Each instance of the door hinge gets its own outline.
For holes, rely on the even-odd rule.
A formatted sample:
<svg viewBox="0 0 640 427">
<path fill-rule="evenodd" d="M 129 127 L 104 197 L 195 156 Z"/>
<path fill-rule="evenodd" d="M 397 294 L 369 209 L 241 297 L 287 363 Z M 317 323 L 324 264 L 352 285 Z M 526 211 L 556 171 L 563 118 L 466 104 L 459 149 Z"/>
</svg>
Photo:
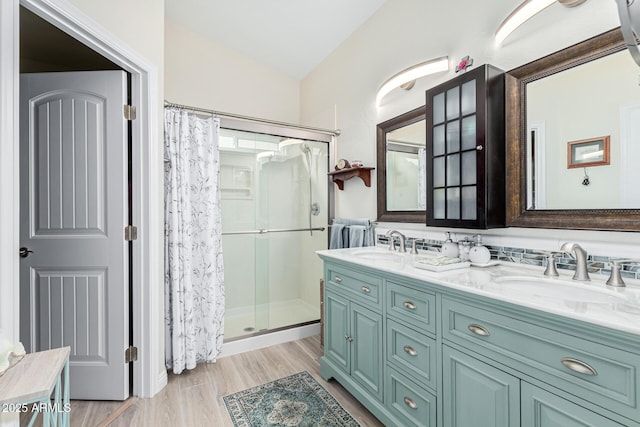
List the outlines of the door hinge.
<svg viewBox="0 0 640 427">
<path fill-rule="evenodd" d="M 124 235 L 125 241 L 132 241 L 137 240 L 137 227 L 132 225 L 129 225 L 125 227 L 124 231 Z"/>
<path fill-rule="evenodd" d="M 126 349 L 125 350 L 125 363 L 129 363 L 132 362 L 137 361 L 138 357 L 138 351 L 137 347 L 133 346 L 131 346 Z"/>
<path fill-rule="evenodd" d="M 136 118 L 136 107 L 134 106 L 128 105 L 124 105 L 124 118 L 127 120 L 135 120 Z"/>
</svg>

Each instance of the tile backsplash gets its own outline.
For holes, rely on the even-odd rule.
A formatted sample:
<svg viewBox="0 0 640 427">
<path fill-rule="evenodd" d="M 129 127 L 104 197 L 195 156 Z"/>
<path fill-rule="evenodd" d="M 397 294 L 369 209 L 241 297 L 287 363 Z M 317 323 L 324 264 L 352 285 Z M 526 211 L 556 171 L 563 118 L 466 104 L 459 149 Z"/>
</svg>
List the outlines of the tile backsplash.
<svg viewBox="0 0 640 427">
<path fill-rule="evenodd" d="M 546 266 L 547 251 L 538 250 L 534 249 L 502 246 L 496 246 L 488 244 L 484 244 L 489 250 L 491 254 L 491 259 L 509 262 L 518 263 L 536 266 Z M 611 257 L 595 255 L 588 255 L 588 270 L 590 273 L 607 275 L 611 272 L 610 262 L 623 259 L 618 257 Z M 620 263 L 622 278 L 640 279 L 640 260 L 631 260 L 625 259 Z M 571 270 L 575 270 L 575 260 L 568 255 L 560 252 L 556 252 L 556 265 L 558 269 Z M 444 241 L 445 240 L 423 239 L 419 239 L 415 246 L 420 250 L 426 250 L 439 251 Z M 382 245 L 389 245 L 389 238 L 383 234 L 377 234 L 377 244 Z M 405 243 L 407 248 L 411 248 L 413 243 L 414 238 L 408 236 Z M 399 238 L 395 238 L 396 246 L 399 242 Z"/>
</svg>

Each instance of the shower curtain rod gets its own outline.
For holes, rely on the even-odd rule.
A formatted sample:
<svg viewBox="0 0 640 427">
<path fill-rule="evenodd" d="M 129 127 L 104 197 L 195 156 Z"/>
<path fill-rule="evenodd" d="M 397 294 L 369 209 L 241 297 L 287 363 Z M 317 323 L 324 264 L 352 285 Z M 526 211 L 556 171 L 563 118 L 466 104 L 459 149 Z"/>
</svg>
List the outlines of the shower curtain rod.
<svg viewBox="0 0 640 427">
<path fill-rule="evenodd" d="M 265 124 L 283 126 L 322 133 L 336 136 L 340 135 L 340 129 L 332 130 L 288 123 L 254 117 L 246 116 L 230 113 L 228 113 L 180 104 L 175 103 L 165 100 L 163 105 L 166 107 L 172 107 L 189 110 L 196 112 L 205 113 L 214 116 L 218 116 L 249 121 L 259 122 Z"/>
</svg>

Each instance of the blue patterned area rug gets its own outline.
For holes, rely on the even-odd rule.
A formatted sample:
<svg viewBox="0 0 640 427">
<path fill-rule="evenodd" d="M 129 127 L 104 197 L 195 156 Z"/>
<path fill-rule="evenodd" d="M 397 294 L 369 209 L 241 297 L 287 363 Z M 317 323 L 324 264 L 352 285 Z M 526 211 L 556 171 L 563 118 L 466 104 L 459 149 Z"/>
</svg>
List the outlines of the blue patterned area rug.
<svg viewBox="0 0 640 427">
<path fill-rule="evenodd" d="M 308 372 L 304 371 L 299 373 L 223 397 L 226 407 L 235 427 L 277 427 L 281 426 L 292 427 L 296 426 L 303 427 L 319 426 L 326 427 L 359 427 L 360 425 L 335 399 L 326 389 L 324 389 Z"/>
</svg>

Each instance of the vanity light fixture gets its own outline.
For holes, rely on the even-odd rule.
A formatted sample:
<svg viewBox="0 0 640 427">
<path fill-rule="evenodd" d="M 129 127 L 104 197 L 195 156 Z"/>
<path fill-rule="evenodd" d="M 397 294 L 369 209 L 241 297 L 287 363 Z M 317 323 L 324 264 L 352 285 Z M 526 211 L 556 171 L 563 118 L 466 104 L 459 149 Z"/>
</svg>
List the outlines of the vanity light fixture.
<svg viewBox="0 0 640 427">
<path fill-rule="evenodd" d="M 640 2 L 631 0 L 616 0 L 621 24 L 621 31 L 622 31 L 625 43 L 634 61 L 640 66 L 640 49 L 638 48 L 637 37 L 640 32 Z"/>
<path fill-rule="evenodd" d="M 585 2 L 587 0 L 557 0 L 558 2 L 567 7 L 574 7 L 579 5 Z"/>
<path fill-rule="evenodd" d="M 557 1 L 559 3 L 566 7 L 575 7 L 585 2 L 587 0 L 524 0 L 500 25 L 495 34 L 495 44 L 499 45 L 515 30 L 521 25 L 535 15 Z"/>
<path fill-rule="evenodd" d="M 414 65 L 392 76 L 383 83 L 378 90 L 376 100 L 376 105 L 380 105 L 381 100 L 391 91 L 398 87 L 402 87 L 408 90 L 412 88 L 416 79 L 432 74 L 449 70 L 449 65 L 448 56 L 436 58 Z"/>
<path fill-rule="evenodd" d="M 495 44 L 499 45 L 516 29 L 525 22 L 535 15 L 555 2 L 557 0 L 525 0 L 500 24 L 495 34 Z"/>
</svg>

